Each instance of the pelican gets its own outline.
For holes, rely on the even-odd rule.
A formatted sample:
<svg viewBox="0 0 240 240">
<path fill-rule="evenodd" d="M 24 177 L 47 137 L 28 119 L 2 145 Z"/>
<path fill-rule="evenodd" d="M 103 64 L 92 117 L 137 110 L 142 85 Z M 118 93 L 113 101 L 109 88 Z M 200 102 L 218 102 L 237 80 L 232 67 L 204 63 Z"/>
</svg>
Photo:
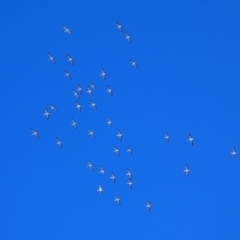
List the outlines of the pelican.
<svg viewBox="0 0 240 240">
<path fill-rule="evenodd" d="M 73 65 L 74 65 L 74 61 L 72 57 L 68 54 L 67 53 L 68 60 L 66 61 L 68 61 Z"/>
<path fill-rule="evenodd" d="M 57 112 L 58 111 L 56 107 L 50 104 L 47 104 L 50 109 Z"/>
<path fill-rule="evenodd" d="M 119 205 L 120 203 L 120 199 L 116 194 L 115 197 L 114 201 L 116 201 Z"/>
<path fill-rule="evenodd" d="M 120 23 L 116 21 L 117 28 L 122 32 L 123 32 L 123 29 Z"/>
<path fill-rule="evenodd" d="M 89 129 L 88 128 L 89 135 L 91 135 L 94 139 L 95 137 L 95 135 L 93 131 Z"/>
<path fill-rule="evenodd" d="M 131 39 L 130 35 L 125 32 L 125 37 L 129 43 L 131 43 Z"/>
<path fill-rule="evenodd" d="M 232 159 L 234 159 L 237 154 L 236 150 L 235 149 L 234 147 L 232 151 L 230 154 L 232 155 Z"/>
<path fill-rule="evenodd" d="M 55 65 L 55 60 L 53 56 L 49 53 L 48 54 L 49 60 L 53 62 Z"/>
<path fill-rule="evenodd" d="M 106 88 L 107 86 L 107 93 L 111 94 L 110 95 L 110 96 L 114 95 L 112 94 L 112 90 L 107 84 Z"/>
<path fill-rule="evenodd" d="M 71 124 L 76 130 L 77 128 L 77 124 L 75 120 L 73 118 L 72 120 L 72 124 Z"/>
<path fill-rule="evenodd" d="M 101 195 L 103 191 L 103 189 L 101 185 L 100 185 L 99 184 L 99 189 L 96 191 L 100 192 Z"/>
<path fill-rule="evenodd" d="M 132 181 L 129 179 L 128 183 L 127 183 L 132 190 L 132 185 L 133 185 Z"/>
<path fill-rule="evenodd" d="M 151 204 L 148 200 L 147 202 L 147 205 L 144 207 L 147 207 L 148 211 L 151 209 Z"/>
<path fill-rule="evenodd" d="M 112 171 L 110 179 L 112 179 L 113 183 L 115 183 L 115 180 L 116 178 L 113 172 Z"/>
<path fill-rule="evenodd" d="M 60 148 L 62 148 L 62 142 L 61 141 L 58 137 L 56 138 L 57 142 L 56 144 L 59 145 Z"/>
<path fill-rule="evenodd" d="M 119 137 L 119 140 L 122 141 L 122 134 L 120 130 L 118 128 L 118 132 L 116 136 Z"/>
<path fill-rule="evenodd" d="M 115 145 L 114 147 L 114 151 L 119 157 L 120 153 L 119 150 Z"/>
<path fill-rule="evenodd" d="M 100 76 L 101 75 L 105 81 L 106 77 L 106 73 L 102 67 L 101 72 Z"/>
<path fill-rule="evenodd" d="M 125 147 L 127 148 L 127 152 L 131 154 L 132 156 L 132 150 L 129 146 Z"/>
<path fill-rule="evenodd" d="M 96 86 L 94 84 L 90 83 L 89 82 L 89 87 L 94 90 L 96 90 Z"/>
<path fill-rule="evenodd" d="M 49 118 L 50 113 L 48 111 L 46 107 L 45 110 L 44 116 L 46 116 L 47 121 Z"/>
<path fill-rule="evenodd" d="M 82 93 L 82 88 L 80 84 L 78 84 L 77 87 L 77 92 L 78 90 L 81 95 Z"/>
<path fill-rule="evenodd" d="M 96 103 L 90 100 L 90 103 L 92 107 L 96 110 L 97 110 L 97 108 Z"/>
<path fill-rule="evenodd" d="M 166 131 L 164 138 L 165 138 L 168 143 L 170 138 L 169 136 L 167 132 Z"/>
<path fill-rule="evenodd" d="M 39 138 L 39 135 L 37 131 L 32 128 L 30 128 L 32 132 L 32 135 L 37 136 L 35 137 Z"/>
<path fill-rule="evenodd" d="M 74 90 L 72 88 L 73 95 L 78 99 L 79 98 L 78 93 Z"/>
<path fill-rule="evenodd" d="M 188 178 L 188 176 L 190 171 L 187 165 L 185 165 L 185 169 L 183 170 L 185 173 Z"/>
<path fill-rule="evenodd" d="M 127 175 L 129 179 L 132 180 L 132 174 L 128 168 L 126 170 L 127 172 L 126 177 Z"/>
<path fill-rule="evenodd" d="M 88 92 L 91 97 L 92 95 L 92 91 L 88 86 L 87 94 Z"/>
<path fill-rule="evenodd" d="M 64 32 L 68 33 L 69 35 L 73 35 L 72 34 L 69 28 L 67 28 L 64 24 L 63 26 Z"/>
<path fill-rule="evenodd" d="M 110 127 L 112 126 L 112 122 L 110 118 L 108 118 L 107 123 Z"/>
<path fill-rule="evenodd" d="M 65 70 L 64 72 L 66 77 L 70 79 L 71 79 L 71 76 L 69 72 Z"/>
<path fill-rule="evenodd" d="M 138 68 L 138 66 L 136 62 L 132 60 L 129 60 L 133 67 L 134 66 L 136 68 Z"/>
<path fill-rule="evenodd" d="M 88 161 L 88 163 L 87 167 L 89 167 L 92 171 L 93 169 L 93 164 L 92 163 Z"/>
<path fill-rule="evenodd" d="M 190 142 L 193 147 L 194 141 L 194 139 L 190 133 L 189 135 L 189 139 L 188 139 Z"/>
<path fill-rule="evenodd" d="M 104 175 L 106 174 L 105 171 L 101 165 L 100 168 L 100 172 L 98 172 Z"/>
</svg>

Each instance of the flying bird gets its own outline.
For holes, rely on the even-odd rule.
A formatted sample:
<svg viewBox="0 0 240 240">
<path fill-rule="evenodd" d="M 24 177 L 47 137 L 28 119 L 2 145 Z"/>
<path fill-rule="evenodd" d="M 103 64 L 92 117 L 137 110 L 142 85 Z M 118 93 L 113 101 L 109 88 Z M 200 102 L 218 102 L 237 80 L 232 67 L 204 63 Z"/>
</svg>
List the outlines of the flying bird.
<svg viewBox="0 0 240 240">
<path fill-rule="evenodd" d="M 189 139 L 188 139 L 190 142 L 193 147 L 194 141 L 194 139 L 190 133 L 189 135 Z"/>
<path fill-rule="evenodd" d="M 77 124 L 75 120 L 73 118 L 72 120 L 72 124 L 71 124 L 76 130 L 77 128 Z"/>
<path fill-rule="evenodd" d="M 105 81 L 106 77 L 106 73 L 102 67 L 101 72 L 100 76 L 101 75 Z"/>
<path fill-rule="evenodd" d="M 113 95 L 112 90 L 107 84 L 106 88 L 107 86 L 107 93 L 111 94 L 109 95 L 112 96 Z"/>
<path fill-rule="evenodd" d="M 122 32 L 123 32 L 123 30 L 122 25 L 118 22 L 116 21 L 117 28 Z"/>
<path fill-rule="evenodd" d="M 68 54 L 67 55 L 68 60 L 66 61 L 68 61 L 73 65 L 74 65 L 74 61 L 72 57 Z"/>
<path fill-rule="evenodd" d="M 106 174 L 105 171 L 101 165 L 100 168 L 100 172 L 98 172 L 104 175 Z"/>
<path fill-rule="evenodd" d="M 122 141 L 122 134 L 120 130 L 118 128 L 118 132 L 116 136 L 119 137 L 119 140 Z"/>
<path fill-rule="evenodd" d="M 77 90 L 81 95 L 82 93 L 82 88 L 80 84 L 78 84 L 77 86 Z"/>
<path fill-rule="evenodd" d="M 94 90 L 96 90 L 96 86 L 94 84 L 90 83 L 89 82 L 89 87 Z"/>
<path fill-rule="evenodd" d="M 115 197 L 114 201 L 116 201 L 119 205 L 120 203 L 120 199 L 116 194 Z"/>
<path fill-rule="evenodd" d="M 61 141 L 58 137 L 56 138 L 57 142 L 56 144 L 59 145 L 60 148 L 62 148 L 62 142 Z"/>
<path fill-rule="evenodd" d="M 129 179 L 128 183 L 127 183 L 132 190 L 132 185 L 133 185 L 132 181 Z"/>
<path fill-rule="evenodd" d="M 236 150 L 235 149 L 234 147 L 232 151 L 230 154 L 232 155 L 232 159 L 234 159 L 237 154 Z"/>
<path fill-rule="evenodd" d="M 101 185 L 100 185 L 99 184 L 99 189 L 96 191 L 100 192 L 101 195 L 103 191 L 103 189 Z"/>
<path fill-rule="evenodd" d="M 151 204 L 148 200 L 147 202 L 147 205 L 144 207 L 147 207 L 148 211 L 151 209 Z"/>
<path fill-rule="evenodd" d="M 92 91 L 88 86 L 87 93 L 89 93 L 90 96 L 92 96 Z"/>
<path fill-rule="evenodd" d="M 131 154 L 132 156 L 132 150 L 129 146 L 125 147 L 127 148 L 127 152 Z"/>
<path fill-rule="evenodd" d="M 32 132 L 32 135 L 37 136 L 35 137 L 39 138 L 39 134 L 38 133 L 35 129 L 31 128 L 30 128 Z"/>
<path fill-rule="evenodd" d="M 49 60 L 53 62 L 55 65 L 55 60 L 53 56 L 49 53 L 48 54 Z"/>
<path fill-rule="evenodd" d="M 81 106 L 79 102 L 77 100 L 76 102 L 76 107 L 80 113 L 81 110 Z"/>
<path fill-rule="evenodd" d="M 119 157 L 120 153 L 119 150 L 115 145 L 114 147 L 114 151 Z"/>
<path fill-rule="evenodd" d="M 185 165 L 185 169 L 183 170 L 185 173 L 188 178 L 188 176 L 190 171 L 187 165 Z"/>
<path fill-rule="evenodd" d="M 107 123 L 110 127 L 112 126 L 112 122 L 110 118 L 108 118 Z"/>
<path fill-rule="evenodd" d="M 89 129 L 88 128 L 89 135 L 91 135 L 94 139 L 95 137 L 95 135 L 93 131 Z"/>
<path fill-rule="evenodd" d="M 45 110 L 44 116 L 46 116 L 47 121 L 49 118 L 50 113 L 49 112 L 46 107 Z"/>
<path fill-rule="evenodd" d="M 92 171 L 93 169 L 93 164 L 92 163 L 88 161 L 88 163 L 87 167 L 89 167 Z"/>
<path fill-rule="evenodd" d="M 71 79 L 71 76 L 69 72 L 65 70 L 64 72 L 66 77 L 70 79 Z"/>
<path fill-rule="evenodd" d="M 130 35 L 125 32 L 125 37 L 129 43 L 131 43 L 131 39 Z"/>
<path fill-rule="evenodd" d="M 64 24 L 63 26 L 64 32 L 68 33 L 69 35 L 73 35 L 72 34 L 69 28 L 67 28 Z"/>
<path fill-rule="evenodd" d="M 78 93 L 74 90 L 72 88 L 73 95 L 78 99 L 79 98 Z"/>
<path fill-rule="evenodd" d="M 126 177 L 127 175 L 129 179 L 132 180 L 132 175 L 131 171 L 127 168 L 126 170 L 127 172 Z"/>
<path fill-rule="evenodd" d="M 138 66 L 136 62 L 132 60 L 129 60 L 133 67 L 134 66 L 136 68 L 138 68 Z"/>
<path fill-rule="evenodd" d="M 110 179 L 112 179 L 113 183 L 115 183 L 115 180 L 116 178 L 113 172 L 112 171 Z"/>
<path fill-rule="evenodd" d="M 169 136 L 167 132 L 166 131 L 164 138 L 165 138 L 168 143 L 170 138 Z"/>
<path fill-rule="evenodd" d="M 47 104 L 50 109 L 57 112 L 58 111 L 56 107 L 50 104 Z"/>
<path fill-rule="evenodd" d="M 97 109 L 96 103 L 90 100 L 91 107 L 93 107 L 96 111 Z"/>
</svg>

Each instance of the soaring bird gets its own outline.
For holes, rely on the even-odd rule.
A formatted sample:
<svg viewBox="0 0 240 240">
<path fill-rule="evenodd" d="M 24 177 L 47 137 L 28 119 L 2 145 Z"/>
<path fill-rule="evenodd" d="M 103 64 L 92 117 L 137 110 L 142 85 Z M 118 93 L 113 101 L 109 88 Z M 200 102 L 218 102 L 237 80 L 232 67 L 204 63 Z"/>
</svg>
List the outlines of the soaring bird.
<svg viewBox="0 0 240 240">
<path fill-rule="evenodd" d="M 167 132 L 166 131 L 164 138 L 165 138 L 168 143 L 170 138 L 169 136 Z"/>
<path fill-rule="evenodd" d="M 106 73 L 102 67 L 101 72 L 100 76 L 101 75 L 105 81 L 106 77 Z"/>
<path fill-rule="evenodd" d="M 120 203 L 120 199 L 116 194 L 115 197 L 114 201 L 116 201 L 119 205 Z"/>
<path fill-rule="evenodd" d="M 80 113 L 81 110 L 81 106 L 79 102 L 77 100 L 76 102 L 76 107 Z"/>
<path fill-rule="evenodd" d="M 92 163 L 88 161 L 88 163 L 87 167 L 89 167 L 92 171 L 93 169 L 93 164 Z"/>
<path fill-rule="evenodd" d="M 117 28 L 122 32 L 123 32 L 123 30 L 122 25 L 118 22 L 116 21 Z"/>
<path fill-rule="evenodd" d="M 65 32 L 69 34 L 69 35 L 73 35 L 72 34 L 69 28 L 68 29 L 65 25 L 61 26 L 63 27 L 64 31 Z"/>
<path fill-rule="evenodd" d="M 105 171 L 101 165 L 100 168 L 100 172 L 98 172 L 104 175 L 106 174 Z"/>
<path fill-rule="evenodd" d="M 102 194 L 103 190 L 102 186 L 100 184 L 99 187 L 97 191 L 101 193 L 99 194 Z"/>
<path fill-rule="evenodd" d="M 125 32 L 125 37 L 129 43 L 131 43 L 131 39 L 130 35 Z"/>
<path fill-rule="evenodd" d="M 96 90 L 96 86 L 94 84 L 90 83 L 89 82 L 89 87 L 94 90 Z"/>
<path fill-rule="evenodd" d="M 234 159 L 237 154 L 236 150 L 235 149 L 234 147 L 232 151 L 230 154 L 232 155 L 232 159 Z"/>
<path fill-rule="evenodd" d="M 78 93 L 74 90 L 72 88 L 73 95 L 78 99 L 79 98 Z"/>
<path fill-rule="evenodd" d="M 44 115 L 48 121 L 50 113 L 49 112 L 47 109 L 48 108 L 45 108 L 45 112 Z"/>
<path fill-rule="evenodd" d="M 56 144 L 59 145 L 60 148 L 62 148 L 62 142 L 61 141 L 58 137 L 56 138 L 57 142 Z"/>
<path fill-rule="evenodd" d="M 134 183 L 131 183 L 133 182 L 129 179 L 128 183 L 126 184 L 128 184 L 131 189 L 133 184 Z"/>
<path fill-rule="evenodd" d="M 151 204 L 148 200 L 147 202 L 147 206 L 146 204 L 145 208 L 146 206 L 149 211 L 151 208 Z"/>
<path fill-rule="evenodd" d="M 129 61 L 132 65 L 133 66 L 136 68 L 138 68 L 138 66 L 136 62 L 132 60 L 129 60 Z"/>
<path fill-rule="evenodd" d="M 129 146 L 125 147 L 127 148 L 127 152 L 131 154 L 132 156 L 132 150 Z"/>
<path fill-rule="evenodd" d="M 49 60 L 53 62 L 55 65 L 55 60 L 53 56 L 49 53 L 48 54 Z"/>
<path fill-rule="evenodd" d="M 96 111 L 97 109 L 96 103 L 90 100 L 91 107 L 93 107 Z"/>
<path fill-rule="evenodd" d="M 95 137 L 95 135 L 93 131 L 89 129 L 88 128 L 89 135 L 91 135 L 94 139 Z"/>
<path fill-rule="evenodd" d="M 107 123 L 110 127 L 112 126 L 112 122 L 110 118 L 108 118 Z"/>
<path fill-rule="evenodd" d="M 81 95 L 82 93 L 82 88 L 80 84 L 78 84 L 77 86 L 77 90 Z"/>
<path fill-rule="evenodd" d="M 88 86 L 87 93 L 89 93 L 90 96 L 92 96 L 92 91 Z"/>
<path fill-rule="evenodd" d="M 188 139 L 190 142 L 193 147 L 194 141 L 194 139 L 190 133 L 189 135 L 189 139 Z"/>
<path fill-rule="evenodd" d="M 183 170 L 185 173 L 188 178 L 188 176 L 190 171 L 187 165 L 185 165 L 185 169 Z"/>
<path fill-rule="evenodd" d="M 73 65 L 74 65 L 74 61 L 72 57 L 70 56 L 72 55 L 67 54 L 67 55 L 68 60 L 66 61 L 68 61 Z"/>
<path fill-rule="evenodd" d="M 116 136 L 119 137 L 119 140 L 122 141 L 122 134 L 120 130 L 118 128 L 118 132 Z"/>
<path fill-rule="evenodd" d="M 107 93 L 111 94 L 109 95 L 112 96 L 113 95 L 112 90 L 107 84 L 106 88 L 107 86 Z"/>
<path fill-rule="evenodd" d="M 110 179 L 112 179 L 113 183 L 115 183 L 115 180 L 116 178 L 113 172 L 112 171 Z"/>
<path fill-rule="evenodd" d="M 71 79 L 71 76 L 69 72 L 65 70 L 64 69 L 65 76 L 70 79 Z"/>
<path fill-rule="evenodd" d="M 126 177 L 127 175 L 129 179 L 132 180 L 132 175 L 131 171 L 127 168 L 126 170 L 127 172 Z"/>
<path fill-rule="evenodd" d="M 50 104 L 47 104 L 50 109 L 57 112 L 58 111 L 56 107 Z"/>
<path fill-rule="evenodd" d="M 30 128 L 32 132 L 32 135 L 37 136 L 35 137 L 39 138 L 39 134 L 38 133 L 35 129 L 31 128 Z"/>
<path fill-rule="evenodd" d="M 119 157 L 120 153 L 119 150 L 115 145 L 114 147 L 114 151 Z"/>
<path fill-rule="evenodd" d="M 77 128 L 77 124 L 75 120 L 73 118 L 72 120 L 72 124 L 71 124 L 76 130 Z"/>
</svg>

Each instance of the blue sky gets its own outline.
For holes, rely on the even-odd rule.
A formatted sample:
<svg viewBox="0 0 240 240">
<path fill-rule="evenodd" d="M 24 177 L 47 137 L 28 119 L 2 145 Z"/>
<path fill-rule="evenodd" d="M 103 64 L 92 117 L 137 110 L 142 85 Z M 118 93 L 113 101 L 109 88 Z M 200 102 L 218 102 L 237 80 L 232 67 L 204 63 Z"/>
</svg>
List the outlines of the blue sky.
<svg viewBox="0 0 240 240">
<path fill-rule="evenodd" d="M 47 240 L 80 239 L 239 239 L 240 210 L 239 205 L 240 200 L 239 155 L 233 160 L 230 154 L 232 148 L 240 149 L 239 138 L 240 67 L 239 1 L 166 1 L 77 1 L 2 1 L 0 10 L 1 30 L 1 100 L 0 201 L 0 239 Z M 71 89 L 76 89 L 78 82 L 84 89 L 79 101 L 82 105 L 82 113 L 77 111 Z M 55 105 L 60 112 L 51 112 L 49 122 L 43 117 L 44 109 L 48 103 Z M 115 21 L 121 22 L 124 31 L 131 35 L 132 43 L 128 43 L 116 26 Z M 133 176 L 133 189 L 127 187 L 126 168 L 131 169 Z M 95 84 L 97 89 L 91 98 L 86 92 L 90 82 Z M 66 53 L 73 55 L 75 63 L 74 67 L 67 61 Z M 40 140 L 31 135 L 31 126 L 40 133 Z M 193 135 L 195 142 L 193 148 L 187 140 L 189 132 Z M 102 67 L 107 71 L 107 79 L 103 80 L 99 75 Z M 188 178 L 182 172 L 186 163 L 191 170 Z M 48 60 L 48 51 L 57 59 L 55 65 Z M 123 142 L 116 139 L 117 129 L 123 132 Z M 63 32 L 63 24 L 71 28 L 72 36 Z M 73 117 L 79 123 L 76 131 L 70 124 Z M 87 128 L 93 129 L 96 135 L 95 140 L 88 135 Z M 90 106 L 89 99 L 96 102 L 98 108 L 95 112 Z M 106 93 L 106 84 L 113 89 L 113 98 Z M 113 170 L 117 178 L 114 185 L 110 180 L 110 174 Z M 61 150 L 56 144 L 56 136 L 64 142 Z M 119 158 L 112 152 L 115 144 L 120 150 Z M 99 175 L 100 164 L 106 169 L 106 176 Z M 136 60 L 139 69 L 132 67 L 128 59 Z M 116 193 L 121 199 L 121 206 L 113 201 Z M 64 76 L 64 69 L 72 74 L 71 81 Z M 87 160 L 94 164 L 93 172 L 87 168 Z M 103 186 L 104 191 L 101 196 L 97 191 L 99 183 Z M 153 206 L 148 212 L 145 206 L 148 199 Z M 110 129 L 106 123 L 109 116 L 114 125 Z M 164 139 L 165 131 L 171 136 L 168 144 Z M 132 156 L 125 151 L 128 144 L 133 150 Z"/>
</svg>

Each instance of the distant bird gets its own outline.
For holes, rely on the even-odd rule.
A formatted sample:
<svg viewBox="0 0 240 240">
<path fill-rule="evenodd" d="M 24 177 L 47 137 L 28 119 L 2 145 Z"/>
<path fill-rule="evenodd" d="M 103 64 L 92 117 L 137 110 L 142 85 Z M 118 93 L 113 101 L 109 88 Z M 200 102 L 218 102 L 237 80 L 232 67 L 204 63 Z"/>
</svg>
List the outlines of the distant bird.
<svg viewBox="0 0 240 240">
<path fill-rule="evenodd" d="M 113 172 L 111 174 L 110 180 L 111 178 L 114 183 L 115 183 L 115 180 L 116 178 Z"/>
<path fill-rule="evenodd" d="M 118 128 L 118 132 L 116 136 L 118 137 L 121 142 L 122 140 L 122 134 L 120 130 Z"/>
<path fill-rule="evenodd" d="M 81 95 L 82 93 L 82 88 L 80 84 L 78 84 L 77 86 L 77 90 Z"/>
<path fill-rule="evenodd" d="M 100 172 L 98 172 L 104 175 L 106 174 L 105 171 L 101 165 L 100 168 Z"/>
<path fill-rule="evenodd" d="M 50 109 L 57 112 L 58 111 L 56 107 L 50 104 L 47 104 Z"/>
<path fill-rule="evenodd" d="M 112 96 L 113 95 L 112 90 L 107 84 L 106 88 L 107 86 L 107 93 L 111 94 L 109 95 Z"/>
<path fill-rule="evenodd" d="M 69 72 L 65 70 L 64 72 L 66 77 L 70 79 L 71 79 L 71 76 Z"/>
<path fill-rule="evenodd" d="M 96 103 L 90 100 L 91 107 L 93 107 L 96 111 L 97 109 Z"/>
<path fill-rule="evenodd" d="M 170 138 L 169 136 L 167 132 L 166 131 L 164 138 L 165 138 L 168 143 Z"/>
<path fill-rule="evenodd" d="M 234 147 L 232 151 L 230 154 L 232 155 L 232 159 L 234 159 L 237 154 L 236 150 L 235 149 Z"/>
<path fill-rule="evenodd" d="M 79 98 L 78 93 L 74 90 L 72 88 L 73 95 L 78 99 Z"/>
<path fill-rule="evenodd" d="M 145 208 L 146 206 L 149 211 L 151 208 L 151 204 L 148 200 L 147 202 L 147 206 L 146 204 Z"/>
<path fill-rule="evenodd" d="M 120 199 L 116 194 L 115 196 L 115 200 L 113 201 L 116 201 L 119 205 L 120 203 Z"/>
<path fill-rule="evenodd" d="M 47 109 L 48 108 L 45 108 L 45 112 L 44 115 L 48 121 L 50 113 L 49 112 Z"/>
<path fill-rule="evenodd" d="M 90 83 L 89 82 L 89 87 L 94 90 L 96 90 L 96 86 L 94 84 Z"/>
<path fill-rule="evenodd" d="M 39 135 L 37 131 L 32 128 L 30 128 L 32 132 L 32 135 L 37 136 L 35 137 L 39 138 Z"/>
<path fill-rule="evenodd" d="M 123 30 L 122 25 L 118 22 L 116 21 L 117 28 L 122 32 L 123 32 Z"/>
<path fill-rule="evenodd" d="M 100 185 L 99 184 L 99 189 L 96 191 L 100 192 L 101 195 L 103 191 L 103 189 L 101 185 Z"/>
<path fill-rule="evenodd" d="M 81 106 L 79 102 L 77 100 L 76 102 L 76 107 L 80 113 L 81 110 Z"/>
<path fill-rule="evenodd" d="M 95 135 L 93 131 L 89 129 L 88 128 L 89 135 L 91 135 L 94 139 L 95 137 Z"/>
<path fill-rule="evenodd" d="M 77 128 L 77 124 L 75 120 L 73 118 L 72 120 L 72 124 L 71 124 L 76 130 Z"/>
<path fill-rule="evenodd" d="M 59 145 L 60 148 L 62 148 L 62 142 L 61 141 L 58 137 L 56 138 L 57 142 L 56 144 Z"/>
<path fill-rule="evenodd" d="M 72 34 L 69 28 L 67 28 L 64 24 L 63 26 L 64 32 L 68 33 L 69 35 L 73 35 Z"/>
<path fill-rule="evenodd" d="M 87 93 L 89 93 L 90 96 L 92 96 L 92 91 L 88 86 Z"/>
<path fill-rule="evenodd" d="M 106 73 L 102 67 L 101 72 L 100 76 L 101 75 L 105 81 L 106 77 Z"/>
<path fill-rule="evenodd" d="M 73 65 L 74 65 L 74 61 L 72 57 L 70 56 L 72 55 L 67 54 L 67 55 L 68 60 L 66 61 L 68 61 Z"/>
<path fill-rule="evenodd" d="M 127 148 L 127 152 L 131 154 L 132 156 L 132 150 L 129 146 L 125 147 Z"/>
<path fill-rule="evenodd" d="M 125 37 L 129 43 L 131 43 L 131 39 L 130 35 L 125 32 Z"/>
<path fill-rule="evenodd" d="M 114 151 L 119 157 L 120 153 L 119 150 L 115 145 L 114 147 Z"/>
<path fill-rule="evenodd" d="M 194 141 L 194 139 L 190 133 L 189 135 L 189 139 L 188 139 L 190 142 L 193 147 Z"/>
<path fill-rule="evenodd" d="M 128 183 L 127 183 L 132 190 L 132 185 L 133 185 L 132 181 L 129 179 Z"/>
<path fill-rule="evenodd" d="M 127 172 L 126 177 L 127 175 L 129 179 L 132 180 L 132 175 L 131 171 L 127 168 L 126 170 Z"/>
<path fill-rule="evenodd" d="M 138 68 L 138 66 L 136 62 L 132 60 L 129 60 L 133 67 L 134 66 L 136 68 Z"/>
<path fill-rule="evenodd" d="M 187 177 L 188 177 L 190 171 L 187 165 L 185 165 L 185 167 L 184 171 Z"/>
<path fill-rule="evenodd" d="M 108 118 L 107 123 L 110 127 L 112 126 L 112 122 L 110 118 Z"/>
<path fill-rule="evenodd" d="M 53 62 L 55 65 L 55 60 L 53 56 L 49 53 L 48 54 L 49 60 Z"/>
<path fill-rule="evenodd" d="M 88 161 L 88 163 L 87 167 L 89 167 L 92 171 L 93 169 L 93 164 L 92 163 Z"/>
</svg>

